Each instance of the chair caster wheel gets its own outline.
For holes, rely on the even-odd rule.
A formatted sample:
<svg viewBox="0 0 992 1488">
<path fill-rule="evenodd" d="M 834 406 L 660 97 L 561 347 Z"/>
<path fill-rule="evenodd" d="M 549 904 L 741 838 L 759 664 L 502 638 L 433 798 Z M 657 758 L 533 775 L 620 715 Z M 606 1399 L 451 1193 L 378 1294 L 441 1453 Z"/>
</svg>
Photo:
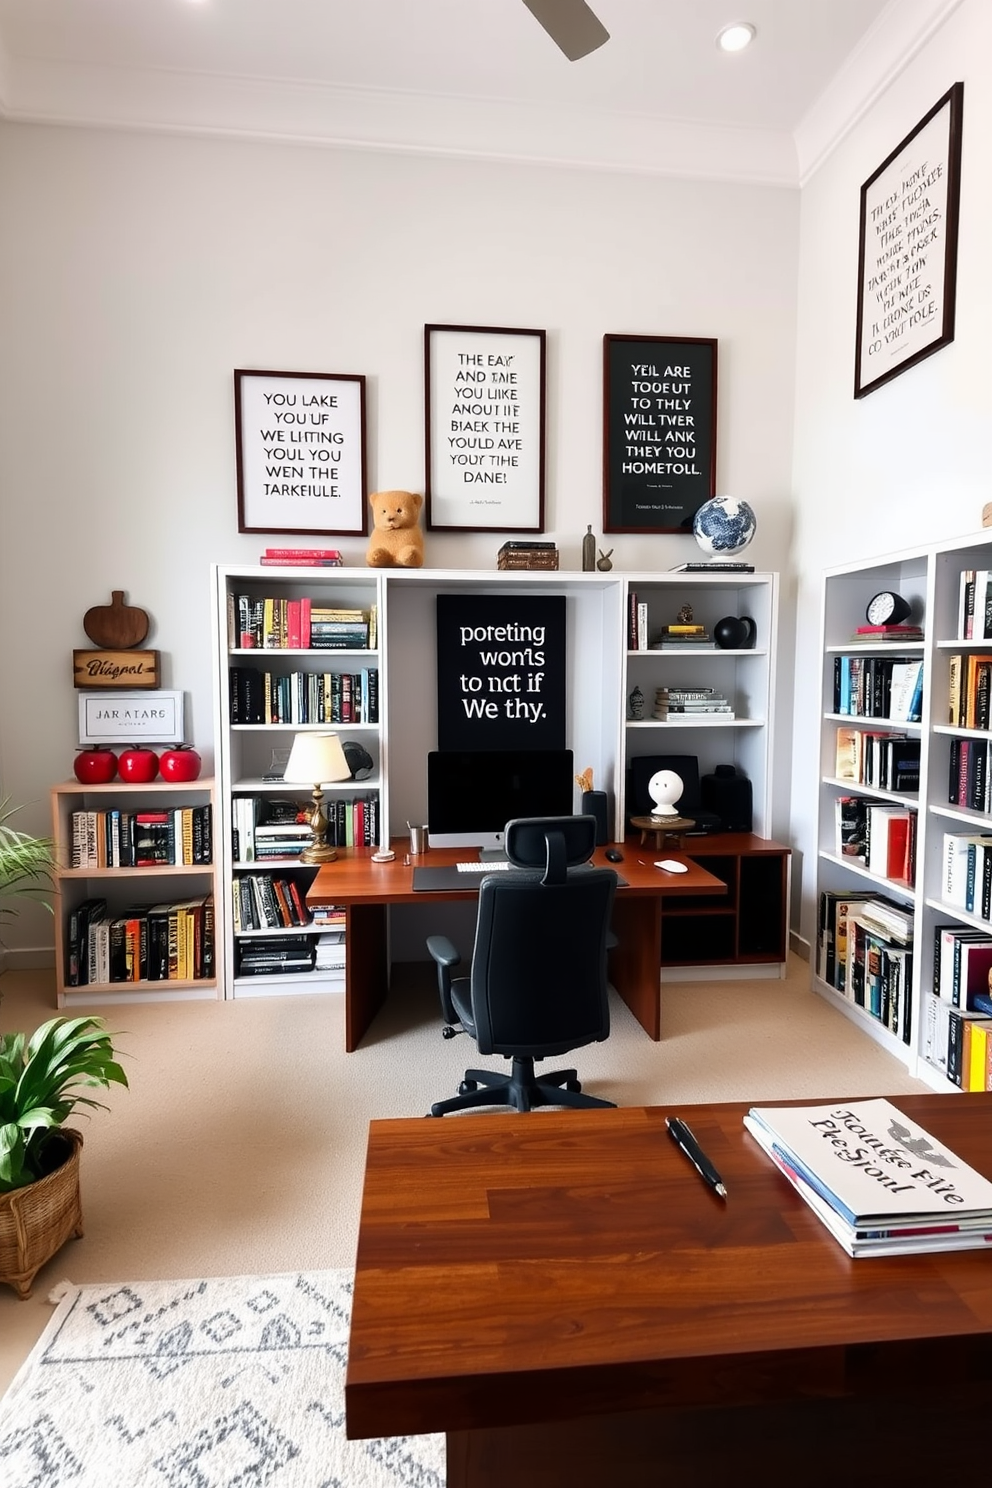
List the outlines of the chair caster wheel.
<svg viewBox="0 0 992 1488">
<path fill-rule="evenodd" d="M 478 1089 L 478 1085 L 476 1081 L 467 1080 L 463 1080 L 458 1087 L 458 1093 L 463 1095 L 474 1092 Z"/>
<path fill-rule="evenodd" d="M 581 1092 L 581 1082 L 577 1080 L 570 1080 L 565 1082 L 565 1089 L 571 1092 Z"/>
</svg>

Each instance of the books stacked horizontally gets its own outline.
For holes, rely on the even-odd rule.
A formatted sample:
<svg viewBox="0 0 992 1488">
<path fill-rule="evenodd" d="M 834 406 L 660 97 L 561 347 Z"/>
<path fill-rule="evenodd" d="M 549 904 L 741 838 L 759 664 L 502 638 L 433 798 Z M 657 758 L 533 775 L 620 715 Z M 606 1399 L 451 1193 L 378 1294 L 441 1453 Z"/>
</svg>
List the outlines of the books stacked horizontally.
<svg viewBox="0 0 992 1488">
<path fill-rule="evenodd" d="M 345 932 L 340 930 L 322 932 L 316 939 L 316 952 L 315 969 L 320 970 L 344 970 L 346 962 Z"/>
<path fill-rule="evenodd" d="M 651 649 L 678 649 L 683 650 L 706 649 L 716 649 L 712 637 L 704 625 L 692 623 L 678 623 L 661 627 L 652 641 Z"/>
<path fill-rule="evenodd" d="M 855 1257 L 984 1248 L 992 1245 L 992 1184 L 884 1098 L 819 1106 L 751 1108 L 743 1124 L 848 1255 Z"/>
<path fill-rule="evenodd" d="M 370 617 L 368 612 L 357 608 L 310 605 L 309 645 L 310 649 L 365 649 L 375 644 L 370 638 Z"/>
<path fill-rule="evenodd" d="M 656 689 L 655 702 L 652 717 L 659 720 L 678 719 L 688 719 L 695 717 L 707 718 L 712 715 L 734 718 L 734 710 L 727 697 L 713 688 L 704 686 L 696 688 L 660 687 Z"/>
<path fill-rule="evenodd" d="M 267 547 L 258 562 L 264 566 L 288 566 L 307 567 L 340 566 L 344 563 L 340 550 L 329 548 L 322 549 L 314 548 L 281 548 Z"/>
<path fill-rule="evenodd" d="M 555 543 L 548 541 L 508 541 L 501 546 L 497 555 L 497 570 L 557 570 L 559 566 L 559 554 Z"/>
<path fill-rule="evenodd" d="M 251 938 L 237 942 L 239 953 L 238 976 L 267 976 L 309 973 L 314 969 L 315 954 L 312 938 L 301 935 L 288 935 Z"/>
<path fill-rule="evenodd" d="M 898 642 L 923 641 L 925 632 L 920 626 L 911 624 L 891 624 L 873 625 L 867 624 L 857 627 L 851 637 L 853 641 L 874 644 L 880 642 Z"/>
</svg>

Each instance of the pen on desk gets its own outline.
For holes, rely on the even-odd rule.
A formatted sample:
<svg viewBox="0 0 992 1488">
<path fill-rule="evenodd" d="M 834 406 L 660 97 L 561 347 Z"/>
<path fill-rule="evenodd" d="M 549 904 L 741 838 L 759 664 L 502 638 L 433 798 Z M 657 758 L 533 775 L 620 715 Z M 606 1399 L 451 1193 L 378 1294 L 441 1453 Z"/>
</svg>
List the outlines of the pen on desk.
<svg viewBox="0 0 992 1488">
<path fill-rule="evenodd" d="M 677 1117 L 666 1118 L 666 1125 L 671 1138 L 696 1169 L 706 1184 L 710 1187 L 723 1199 L 727 1199 L 727 1190 L 718 1172 L 700 1147 L 687 1124 Z"/>
</svg>

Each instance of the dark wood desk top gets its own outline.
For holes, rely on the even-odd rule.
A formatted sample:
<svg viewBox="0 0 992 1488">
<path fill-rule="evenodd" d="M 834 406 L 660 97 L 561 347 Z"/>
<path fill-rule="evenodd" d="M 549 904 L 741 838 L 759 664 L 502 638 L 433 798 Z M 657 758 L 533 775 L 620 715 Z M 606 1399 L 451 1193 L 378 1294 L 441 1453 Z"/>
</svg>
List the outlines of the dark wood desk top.
<svg viewBox="0 0 992 1488">
<path fill-rule="evenodd" d="M 430 900 L 472 899 L 478 892 L 478 879 L 470 876 L 465 889 L 426 893 L 412 888 L 413 866 L 447 866 L 476 856 L 471 849 L 432 849 L 404 863 L 408 850 L 407 838 L 396 838 L 391 844 L 396 855 L 392 863 L 378 864 L 371 861 L 372 849 L 341 849 L 337 861 L 320 867 L 306 896 L 307 905 L 346 904 L 359 902 L 418 903 Z M 682 852 L 666 852 L 664 856 L 686 864 L 688 872 L 680 875 L 655 868 L 653 853 L 629 843 L 623 846 L 623 862 L 613 865 L 606 860 L 604 847 L 596 850 L 593 861 L 599 866 L 614 867 L 628 885 L 617 892 L 626 895 L 659 895 L 726 894 L 726 885 Z"/>
<path fill-rule="evenodd" d="M 663 1108 L 483 1115 L 371 1122 L 359 1242 L 346 1394 L 348 1435 L 373 1436 L 559 1420 L 643 1406 L 672 1408 L 776 1402 L 889 1391 L 889 1405 L 880 1417 L 895 1430 L 910 1430 L 902 1403 L 910 1395 L 929 1411 L 928 1388 L 956 1392 L 992 1378 L 992 1255 L 981 1251 L 851 1260 L 742 1127 L 746 1103 L 679 1108 L 727 1183 L 726 1204 L 708 1189 L 666 1135 Z M 894 1103 L 992 1179 L 992 1095 L 892 1096 Z"/>
</svg>

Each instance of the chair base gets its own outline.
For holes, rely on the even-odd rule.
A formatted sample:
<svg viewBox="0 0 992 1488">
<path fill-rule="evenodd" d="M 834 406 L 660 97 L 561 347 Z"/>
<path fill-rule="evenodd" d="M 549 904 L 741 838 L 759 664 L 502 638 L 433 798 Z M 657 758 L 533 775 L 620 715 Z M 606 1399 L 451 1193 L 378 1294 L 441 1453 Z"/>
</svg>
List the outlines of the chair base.
<svg viewBox="0 0 992 1488">
<path fill-rule="evenodd" d="M 431 1107 L 430 1116 L 441 1117 L 449 1112 L 483 1106 L 506 1106 L 522 1112 L 541 1106 L 590 1107 L 613 1107 L 615 1103 L 583 1093 L 575 1069 L 567 1069 L 537 1077 L 535 1070 L 535 1062 L 532 1056 L 515 1056 L 509 1074 L 477 1069 L 466 1070 L 458 1095 L 435 1103 Z"/>
</svg>

